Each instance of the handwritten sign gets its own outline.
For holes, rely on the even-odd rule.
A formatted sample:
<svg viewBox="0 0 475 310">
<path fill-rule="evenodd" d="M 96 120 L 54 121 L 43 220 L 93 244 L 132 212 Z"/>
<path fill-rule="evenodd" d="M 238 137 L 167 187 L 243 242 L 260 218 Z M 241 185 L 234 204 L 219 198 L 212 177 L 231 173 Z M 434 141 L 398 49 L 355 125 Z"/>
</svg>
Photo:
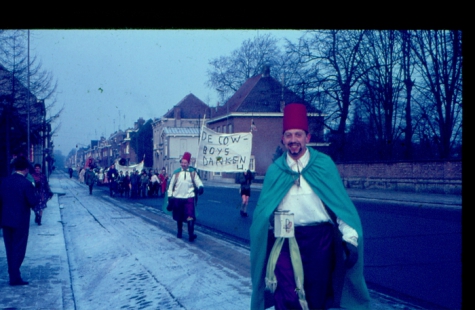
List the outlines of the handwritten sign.
<svg viewBox="0 0 475 310">
<path fill-rule="evenodd" d="M 196 166 L 199 170 L 218 172 L 241 172 L 247 170 L 250 162 L 252 145 L 252 134 L 247 132 L 243 133 L 223 134 L 215 132 L 208 128 L 204 127 L 202 129 L 200 140 Z"/>
</svg>

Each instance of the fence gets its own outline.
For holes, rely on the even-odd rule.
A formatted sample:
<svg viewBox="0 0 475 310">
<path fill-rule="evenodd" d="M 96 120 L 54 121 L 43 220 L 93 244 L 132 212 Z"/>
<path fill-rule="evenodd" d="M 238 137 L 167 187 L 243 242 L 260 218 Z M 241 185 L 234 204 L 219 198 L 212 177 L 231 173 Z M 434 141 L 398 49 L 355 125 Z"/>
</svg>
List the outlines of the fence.
<svg viewBox="0 0 475 310">
<path fill-rule="evenodd" d="M 461 195 L 462 191 L 462 162 L 460 161 L 441 161 L 419 162 L 392 162 L 370 163 L 343 163 L 337 164 L 338 169 L 345 185 L 347 188 L 378 189 L 418 192 L 437 193 Z"/>
</svg>

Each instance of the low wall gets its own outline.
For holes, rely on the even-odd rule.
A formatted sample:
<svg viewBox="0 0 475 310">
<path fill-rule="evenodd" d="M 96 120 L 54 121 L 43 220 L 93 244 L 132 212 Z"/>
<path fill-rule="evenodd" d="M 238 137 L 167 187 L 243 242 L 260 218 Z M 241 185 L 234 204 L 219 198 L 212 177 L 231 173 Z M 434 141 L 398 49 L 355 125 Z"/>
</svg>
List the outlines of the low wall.
<svg viewBox="0 0 475 310">
<path fill-rule="evenodd" d="M 337 164 L 338 169 L 345 185 L 348 188 L 379 189 L 431 193 L 436 193 L 462 195 L 462 161 L 434 161 L 432 162 L 403 162 L 381 163 L 347 163 Z"/>
</svg>

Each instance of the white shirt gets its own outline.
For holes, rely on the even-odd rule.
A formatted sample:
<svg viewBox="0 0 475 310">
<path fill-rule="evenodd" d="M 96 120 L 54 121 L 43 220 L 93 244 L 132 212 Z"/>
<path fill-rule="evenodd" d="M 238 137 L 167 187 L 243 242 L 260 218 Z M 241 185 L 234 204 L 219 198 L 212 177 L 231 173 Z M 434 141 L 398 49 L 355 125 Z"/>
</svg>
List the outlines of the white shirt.
<svg viewBox="0 0 475 310">
<path fill-rule="evenodd" d="M 330 222 L 332 221 L 321 200 L 313 190 L 301 174 L 300 177 L 300 186 L 294 184 L 278 206 L 277 211 L 287 210 L 294 215 L 294 222 L 295 226 L 303 226 L 323 222 Z M 337 222 L 339 229 L 343 236 L 343 240 L 357 246 L 358 235 L 356 231 L 345 223 L 341 219 L 337 218 Z M 311 155 L 307 149 L 304 154 L 300 159 L 296 161 L 287 154 L 287 163 L 292 170 L 299 173 L 305 168 L 308 163 Z"/>
<path fill-rule="evenodd" d="M 159 182 L 160 182 L 157 176 L 158 175 L 153 174 L 151 177 L 151 181 L 152 183 Z"/>
<path fill-rule="evenodd" d="M 182 170 L 177 174 L 173 174 L 172 178 L 169 184 L 168 191 L 168 197 L 183 198 L 195 197 L 193 184 L 191 175 L 189 170 L 185 171 Z M 197 188 L 202 187 L 203 184 L 198 174 L 194 171 L 194 182 Z"/>
</svg>

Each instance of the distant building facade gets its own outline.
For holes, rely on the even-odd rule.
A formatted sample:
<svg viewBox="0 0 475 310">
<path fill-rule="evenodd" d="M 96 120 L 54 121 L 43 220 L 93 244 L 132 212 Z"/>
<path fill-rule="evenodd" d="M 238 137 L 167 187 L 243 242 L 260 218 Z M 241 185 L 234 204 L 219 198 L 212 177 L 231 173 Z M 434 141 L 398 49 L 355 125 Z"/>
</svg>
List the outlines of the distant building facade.
<svg viewBox="0 0 475 310">
<path fill-rule="evenodd" d="M 153 130 L 153 169 L 161 170 L 164 166 L 168 173 L 179 167 L 179 161 L 186 150 L 192 154 L 191 165 L 195 167 L 198 149 L 200 129 L 203 124 L 203 118 L 210 118 L 210 107 L 194 95 L 190 93 L 186 96 L 171 109 L 160 118 L 156 119 L 152 124 Z"/>
</svg>

